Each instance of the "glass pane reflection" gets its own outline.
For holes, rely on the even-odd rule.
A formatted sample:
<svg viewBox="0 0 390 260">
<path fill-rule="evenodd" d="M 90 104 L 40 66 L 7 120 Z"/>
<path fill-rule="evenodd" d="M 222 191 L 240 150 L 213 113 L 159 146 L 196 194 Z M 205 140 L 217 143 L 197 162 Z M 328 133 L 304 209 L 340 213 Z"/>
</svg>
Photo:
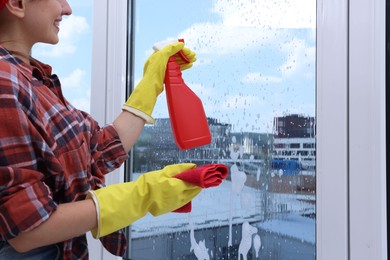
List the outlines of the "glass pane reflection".
<svg viewBox="0 0 390 260">
<path fill-rule="evenodd" d="M 180 162 L 193 162 L 199 165 L 210 163 L 224 163 L 229 166 L 229 177 L 218 187 L 206 189 L 192 202 L 192 212 L 188 214 L 171 213 L 156 218 L 148 215 L 131 226 L 131 256 L 135 259 L 240 259 L 315 259 L 315 91 L 315 0 L 277 2 L 268 0 L 256 1 L 251 0 L 239 1 L 219 0 L 195 2 L 172 0 L 166 1 L 144 0 L 136 2 L 135 65 L 135 81 L 141 78 L 143 65 L 154 43 L 162 40 L 184 38 L 187 46 L 197 53 L 197 61 L 191 69 L 183 72 L 184 81 L 203 101 L 212 135 L 212 144 L 189 150 L 178 150 L 174 142 L 169 120 L 165 94 L 160 96 L 153 115 L 157 119 L 156 124 L 145 128 L 134 150 L 133 179 L 144 172 L 161 168 L 165 165 Z"/>
</svg>

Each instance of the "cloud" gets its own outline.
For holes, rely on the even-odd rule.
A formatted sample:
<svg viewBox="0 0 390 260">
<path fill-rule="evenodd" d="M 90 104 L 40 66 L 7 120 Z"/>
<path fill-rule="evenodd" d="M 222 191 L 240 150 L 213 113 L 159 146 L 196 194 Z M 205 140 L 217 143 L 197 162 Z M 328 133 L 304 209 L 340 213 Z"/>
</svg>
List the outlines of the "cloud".
<svg viewBox="0 0 390 260">
<path fill-rule="evenodd" d="M 78 98 L 71 100 L 71 104 L 76 108 L 80 110 L 84 111 L 88 113 L 90 112 L 90 99 L 89 97 L 85 97 L 83 98 Z"/>
<path fill-rule="evenodd" d="M 283 80 L 284 79 L 280 77 L 270 76 L 265 76 L 258 72 L 251 72 L 253 73 L 248 73 L 242 78 L 241 82 L 247 84 L 258 84 L 277 83 L 281 83 Z"/>
<path fill-rule="evenodd" d="M 210 54 L 223 55 L 230 54 L 233 50 L 234 52 L 251 48 L 257 47 L 262 44 L 273 41 L 274 38 L 281 33 L 265 29 L 261 29 L 253 27 L 229 26 L 222 23 L 201 23 L 192 25 L 192 26 L 179 34 L 178 38 L 185 38 L 193 50 L 198 54 Z"/>
<path fill-rule="evenodd" d="M 86 83 L 88 80 L 86 71 L 80 69 L 76 69 L 65 77 L 62 77 L 61 82 L 63 91 L 65 96 L 70 100 L 71 104 L 77 108 L 87 112 L 91 111 L 90 110 L 90 102 L 91 90 L 90 86 Z"/>
<path fill-rule="evenodd" d="M 77 69 L 73 71 L 67 76 L 62 78 L 61 83 L 62 81 L 62 87 L 65 95 L 70 101 L 73 106 L 83 111 L 90 112 L 90 103 L 91 91 L 90 86 L 85 83 L 87 80 L 87 72 L 81 69 Z"/>
<path fill-rule="evenodd" d="M 66 17 L 61 24 L 61 29 L 59 35 L 60 39 L 67 42 L 72 42 L 75 37 L 75 36 L 83 34 L 88 28 L 89 30 L 89 26 L 85 17 L 81 16 L 76 16 L 72 16 Z"/>
<path fill-rule="evenodd" d="M 253 0 L 244 0 L 240 1 L 226 0 L 215 0 L 211 11 L 219 16 L 220 20 L 216 22 L 200 23 L 194 24 L 189 28 L 180 33 L 177 37 L 186 39 L 192 49 L 199 54 L 208 54 L 225 55 L 233 52 L 244 51 L 253 48 L 272 43 L 286 37 L 287 29 L 300 29 L 298 28 L 313 29 L 316 25 L 316 0 L 284 0 L 280 1 L 268 0 L 257 1 Z"/>
<path fill-rule="evenodd" d="M 196 95 L 201 96 L 205 96 L 205 97 L 209 96 L 213 94 L 213 92 L 211 88 L 206 87 L 199 83 L 186 83 L 186 84 Z"/>
<path fill-rule="evenodd" d="M 305 41 L 301 39 L 294 38 L 294 39 L 286 43 L 281 45 L 281 51 L 286 53 L 288 56 L 286 62 L 281 66 L 277 69 L 285 76 L 290 76 L 303 70 L 304 66 L 315 66 L 315 46 L 311 47 L 307 46 Z M 306 75 L 304 76 L 308 77 L 311 75 Z"/>
<path fill-rule="evenodd" d="M 72 54 L 76 52 L 78 41 L 81 36 L 89 30 L 89 25 L 85 17 L 72 15 L 64 18 L 60 26 L 59 39 L 59 43 L 55 45 L 39 44 L 34 50 L 35 55 L 42 57 L 59 57 Z"/>
<path fill-rule="evenodd" d="M 228 98 L 223 102 L 222 107 L 226 109 L 245 109 L 249 108 L 253 109 L 253 106 L 261 104 L 261 102 L 259 98 L 255 96 L 246 96 L 236 95 Z"/>
<path fill-rule="evenodd" d="M 222 17 L 224 26 L 256 27 L 257 28 L 285 28 L 289 29 L 298 28 L 315 28 L 316 24 L 316 0 L 281 0 L 277 1 L 273 0 L 264 0 L 260 1 L 252 0 L 243 0 L 239 1 L 229 0 L 216 0 L 212 11 L 218 14 Z"/>
<path fill-rule="evenodd" d="M 81 83 L 83 82 L 87 74 L 84 70 L 80 69 L 77 69 L 72 72 L 66 77 L 62 78 L 61 83 L 62 81 L 62 88 L 67 89 L 77 89 L 81 87 L 82 85 Z"/>
</svg>

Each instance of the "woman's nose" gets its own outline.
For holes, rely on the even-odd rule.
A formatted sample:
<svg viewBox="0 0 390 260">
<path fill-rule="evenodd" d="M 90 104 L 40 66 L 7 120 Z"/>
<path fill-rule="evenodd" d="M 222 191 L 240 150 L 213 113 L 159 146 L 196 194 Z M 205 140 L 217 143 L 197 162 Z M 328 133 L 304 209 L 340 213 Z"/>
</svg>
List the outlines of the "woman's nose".
<svg viewBox="0 0 390 260">
<path fill-rule="evenodd" d="M 72 14 L 72 10 L 67 0 L 63 0 L 65 1 L 62 1 L 63 15 L 70 15 Z"/>
</svg>

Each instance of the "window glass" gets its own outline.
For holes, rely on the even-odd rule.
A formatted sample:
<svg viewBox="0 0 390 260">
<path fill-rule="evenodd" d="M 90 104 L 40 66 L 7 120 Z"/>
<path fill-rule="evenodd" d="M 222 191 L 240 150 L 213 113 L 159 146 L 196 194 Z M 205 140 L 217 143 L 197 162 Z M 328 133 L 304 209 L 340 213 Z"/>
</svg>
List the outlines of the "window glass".
<svg viewBox="0 0 390 260">
<path fill-rule="evenodd" d="M 157 217 L 148 215 L 131 225 L 131 259 L 241 259 L 315 259 L 315 189 L 315 105 L 316 4 L 314 0 L 259 1 L 247 0 L 240 1 L 222 0 L 188 1 L 170 0 L 165 1 L 143 0 L 135 3 L 135 50 L 134 63 L 135 86 L 142 76 L 143 63 L 152 52 L 154 42 L 183 38 L 187 46 L 197 53 L 197 60 L 193 67 L 183 72 L 184 82 L 202 99 L 212 136 L 212 144 L 188 150 L 179 150 L 175 144 L 170 124 L 165 92 L 159 97 L 153 115 L 157 120 L 154 125 L 146 126 L 134 149 L 132 170 L 133 180 L 144 172 L 159 169 L 166 165 L 181 162 L 193 162 L 199 165 L 213 163 L 225 163 L 229 168 L 229 176 L 217 187 L 205 189 L 193 200 L 191 213 L 171 213 Z M 190 118 L 193 111 L 186 111 Z"/>
<path fill-rule="evenodd" d="M 41 44 L 34 45 L 33 51 L 33 57 L 53 67 L 53 72 L 59 76 L 64 96 L 69 100 L 72 105 L 81 110 L 88 112 L 90 111 L 91 75 L 92 35 L 93 26 L 92 22 L 93 8 L 93 0 L 87 0 L 79 1 L 77 0 L 68 0 L 73 12 L 71 16 L 64 16 L 60 26 L 59 39 L 59 43 L 55 45 Z"/>
</svg>

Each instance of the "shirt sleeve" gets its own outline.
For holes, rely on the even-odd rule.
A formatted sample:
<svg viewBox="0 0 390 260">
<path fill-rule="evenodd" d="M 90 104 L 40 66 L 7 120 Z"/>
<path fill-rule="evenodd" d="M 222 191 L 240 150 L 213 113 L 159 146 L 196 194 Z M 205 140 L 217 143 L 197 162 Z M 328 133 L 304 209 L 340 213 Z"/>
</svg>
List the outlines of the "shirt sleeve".
<svg viewBox="0 0 390 260">
<path fill-rule="evenodd" d="M 81 112 L 86 121 L 89 126 L 91 135 L 90 139 L 91 159 L 91 171 L 94 176 L 101 176 L 106 174 L 120 167 L 123 163 L 128 157 L 124 149 L 123 145 L 115 128 L 111 125 L 107 125 L 101 128 L 98 123 L 87 113 Z"/>
<path fill-rule="evenodd" d="M 8 167 L 0 167 L 0 233 L 3 240 L 12 239 L 22 232 L 28 231 L 36 227 L 48 219 L 51 213 L 57 208 L 57 204 L 52 200 L 50 190 L 41 180 L 43 175 L 41 173 L 32 170 Z"/>
<path fill-rule="evenodd" d="M 11 67 L 0 68 L 0 117 L 1 121 L 0 134 L 0 234 L 3 240 L 7 240 L 15 237 L 21 232 L 28 231 L 44 222 L 57 207 L 56 203 L 53 201 L 50 190 L 47 185 L 43 182 L 44 176 L 41 172 L 37 171 L 38 167 L 37 165 L 42 164 L 42 156 L 38 156 L 34 151 L 39 150 L 43 154 L 48 150 L 47 145 L 43 141 L 39 139 L 39 134 L 33 126 L 27 115 L 27 108 L 33 104 L 33 98 L 25 93 L 28 88 L 23 89 L 25 83 L 20 82 L 16 70 Z"/>
</svg>

